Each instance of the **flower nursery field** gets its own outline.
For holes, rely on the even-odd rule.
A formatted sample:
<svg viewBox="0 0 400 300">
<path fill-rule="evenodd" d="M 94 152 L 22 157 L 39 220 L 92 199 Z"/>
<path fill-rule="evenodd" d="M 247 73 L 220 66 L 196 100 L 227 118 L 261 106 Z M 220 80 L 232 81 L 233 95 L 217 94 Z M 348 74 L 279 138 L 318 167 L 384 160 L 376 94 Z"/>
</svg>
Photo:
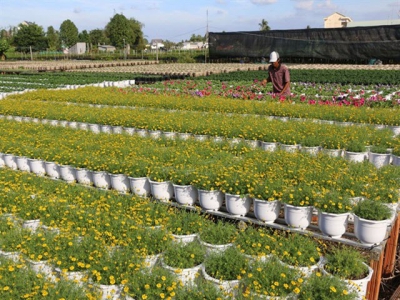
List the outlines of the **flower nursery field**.
<svg viewBox="0 0 400 300">
<path fill-rule="evenodd" d="M 0 299 L 261 299 L 268 296 L 274 299 L 388 299 L 389 291 L 379 293 L 379 284 L 368 266 L 376 255 L 382 255 L 391 229 L 397 220 L 400 185 L 400 79 L 396 66 L 361 66 L 346 70 L 336 68 L 292 66 L 291 97 L 280 98 L 270 92 L 272 86 L 261 84 L 266 71 L 259 65 L 171 65 L 118 65 L 84 68 L 86 72 L 44 73 L 37 75 L 0 75 L 3 98 L 0 102 L 0 267 Z M 186 74 L 185 78 L 135 85 L 127 72 L 144 73 L 148 74 Z M 362 221 L 378 221 L 378 230 L 368 225 L 365 233 Z M 330 226 L 337 214 L 341 216 L 341 223 Z M 101 75 L 89 75 L 93 70 L 102 71 Z M 367 283 L 356 281 L 366 277 Z"/>
</svg>

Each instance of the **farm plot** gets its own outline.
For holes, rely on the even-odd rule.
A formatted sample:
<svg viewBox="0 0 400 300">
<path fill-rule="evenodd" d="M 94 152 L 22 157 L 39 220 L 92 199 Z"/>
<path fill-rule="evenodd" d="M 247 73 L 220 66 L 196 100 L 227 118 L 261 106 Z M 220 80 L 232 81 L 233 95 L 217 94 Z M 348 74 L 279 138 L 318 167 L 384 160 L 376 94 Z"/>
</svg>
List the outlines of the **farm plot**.
<svg viewBox="0 0 400 300">
<path fill-rule="evenodd" d="M 42 91 L 10 97 L 0 102 L 1 118 L 0 158 L 3 200 L 1 207 L 5 235 L 0 242 L 2 252 L 14 253 L 15 263 L 5 262 L 1 272 L 17 268 L 23 270 L 18 276 L 27 276 L 32 260 L 45 256 L 51 271 L 40 285 L 42 295 L 63 289 L 56 284 L 69 277 L 75 283 L 77 298 L 125 297 L 137 299 L 194 299 L 201 290 L 212 298 L 258 299 L 260 295 L 294 297 L 302 299 L 328 279 L 326 292 L 335 294 L 335 299 L 361 299 L 365 293 L 369 299 L 377 299 L 377 291 L 362 284 L 360 291 L 322 274 L 326 265 L 333 264 L 335 255 L 354 257 L 340 252 L 339 242 L 349 245 L 345 250 L 366 254 L 353 262 L 371 262 L 373 253 L 381 253 L 385 247 L 390 225 L 397 221 L 395 210 L 398 205 L 400 169 L 396 164 L 399 139 L 389 127 L 397 117 L 389 113 L 396 108 L 314 105 L 299 102 L 295 105 L 278 99 L 263 101 L 246 101 L 218 95 L 204 97 L 166 93 L 161 90 L 154 96 L 152 89 L 104 89 L 87 88 L 73 91 Z M 382 240 L 371 240 L 360 234 L 359 220 L 366 210 L 377 215 L 380 211 Z M 333 232 L 321 223 L 324 213 L 344 213 L 343 232 Z M 26 242 L 51 233 L 57 236 L 50 239 L 59 244 L 34 252 Z M 368 161 L 370 153 L 379 149 L 389 158 L 388 163 L 379 167 Z M 288 211 L 292 206 L 306 209 L 307 223 L 296 223 Z M 333 156 L 331 152 L 320 149 L 362 153 L 363 157 L 359 163 L 343 155 Z M 207 244 L 228 245 L 225 257 L 207 248 Z M 145 259 L 161 253 L 151 272 L 141 271 L 151 267 Z M 184 235 L 195 240 L 185 245 L 173 243 Z M 329 107 L 336 117 L 343 115 L 351 116 L 329 123 Z M 278 148 L 272 152 L 261 144 L 273 141 Z M 35 219 L 40 221 L 32 233 L 26 230 Z M 80 171 L 88 171 L 86 181 L 81 181 Z M 364 265 L 359 276 L 368 275 L 369 269 Z M 16 285 L 3 291 L 5 293 L 19 290 Z M 140 178 L 143 186 L 139 189 L 133 184 Z M 356 119 L 361 113 L 370 114 L 368 118 Z M 72 271 L 85 271 L 80 279 Z M 196 276 L 185 272 L 193 266 Z M 256 272 L 276 269 L 278 276 L 273 278 L 275 272 Z M 112 285 L 107 292 L 100 289 L 104 285 Z M 275 203 L 275 210 L 265 208 L 270 203 Z M 285 264 L 304 268 L 294 270 Z M 61 179 L 72 184 L 46 178 Z M 270 219 L 269 212 L 277 214 Z M 374 120 L 373 112 L 380 116 Z M 259 277 L 267 273 L 272 277 Z M 62 280 L 53 282 L 55 276 Z"/>
</svg>

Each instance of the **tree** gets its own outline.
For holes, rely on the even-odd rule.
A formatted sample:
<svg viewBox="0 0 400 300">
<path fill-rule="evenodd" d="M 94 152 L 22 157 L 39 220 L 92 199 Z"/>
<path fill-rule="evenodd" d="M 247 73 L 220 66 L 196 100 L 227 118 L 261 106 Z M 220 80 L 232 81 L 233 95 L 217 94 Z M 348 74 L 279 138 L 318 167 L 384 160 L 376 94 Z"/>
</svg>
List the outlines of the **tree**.
<svg viewBox="0 0 400 300">
<path fill-rule="evenodd" d="M 96 46 L 100 44 L 106 44 L 108 43 L 108 39 L 106 38 L 104 30 L 100 29 L 94 29 L 89 32 L 89 40 L 91 44 Z"/>
<path fill-rule="evenodd" d="M 53 27 L 54 26 L 49 26 L 47 29 L 46 38 L 47 36 L 49 50 L 54 51 L 59 49 L 61 45 L 60 43 L 59 34 Z"/>
<path fill-rule="evenodd" d="M 124 44 L 133 44 L 135 39 L 130 22 L 124 15 L 120 14 L 115 14 L 110 20 L 110 21 L 106 26 L 105 31 L 106 35 L 109 39 L 111 44 L 112 45 L 119 48 L 123 48 Z"/>
<path fill-rule="evenodd" d="M 28 25 L 20 24 L 20 27 L 14 38 L 14 42 L 17 51 L 24 52 L 29 52 L 31 46 L 33 51 L 46 50 L 48 47 L 48 43 L 43 28 L 34 23 Z"/>
<path fill-rule="evenodd" d="M 129 44 L 135 47 L 139 50 L 145 47 L 142 30 L 143 24 L 132 18 L 128 20 L 124 15 L 120 14 L 115 14 L 110 20 L 110 21 L 106 26 L 105 31 L 106 37 L 108 37 L 110 41 L 111 45 L 121 48 L 125 45 Z"/>
<path fill-rule="evenodd" d="M 191 34 L 193 35 L 191 36 L 189 41 L 192 42 L 200 42 L 204 41 L 204 37 L 200 35 Z"/>
<path fill-rule="evenodd" d="M 143 35 L 142 29 L 144 26 L 143 24 L 133 18 L 131 18 L 130 17 L 129 22 L 133 35 L 133 41 L 132 46 L 133 46 L 138 50 L 144 50 L 146 46 L 146 42 Z"/>
<path fill-rule="evenodd" d="M 90 43 L 90 37 L 88 32 L 86 31 L 88 30 L 83 30 L 82 32 L 78 34 L 78 41 L 81 42 Z"/>
<path fill-rule="evenodd" d="M 68 48 L 74 45 L 78 42 L 78 29 L 72 21 L 68 19 L 68 20 L 63 21 L 61 25 L 60 26 L 60 40 L 62 41 L 63 45 L 64 46 L 68 47 Z"/>
<path fill-rule="evenodd" d="M 259 23 L 260 32 L 261 31 L 269 31 L 271 29 L 268 24 L 268 23 L 269 22 L 264 19 L 262 19 L 261 23 Z"/>
<path fill-rule="evenodd" d="M 6 55 L 5 54 L 10 47 L 10 46 L 6 39 L 5 38 L 1 38 L 3 39 L 0 39 L 0 60 L 4 60 L 6 59 Z"/>
<path fill-rule="evenodd" d="M 163 42 L 164 45 L 167 50 L 172 49 L 174 46 L 175 48 L 175 43 L 171 41 L 167 40 Z"/>
</svg>

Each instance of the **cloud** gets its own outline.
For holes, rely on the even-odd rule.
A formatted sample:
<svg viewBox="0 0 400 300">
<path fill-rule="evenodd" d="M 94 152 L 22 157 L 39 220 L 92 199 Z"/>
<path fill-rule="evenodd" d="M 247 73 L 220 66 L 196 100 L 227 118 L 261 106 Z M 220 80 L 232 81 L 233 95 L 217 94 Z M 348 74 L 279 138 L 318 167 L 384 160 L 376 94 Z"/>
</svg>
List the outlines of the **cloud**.
<svg viewBox="0 0 400 300">
<path fill-rule="evenodd" d="M 275 3 L 278 0 L 250 0 L 251 3 L 257 5 L 267 5 Z"/>
<path fill-rule="evenodd" d="M 294 4 L 295 9 L 302 10 L 307 10 L 309 11 L 313 9 L 314 0 L 291 0 L 295 2 L 295 6 Z"/>
</svg>

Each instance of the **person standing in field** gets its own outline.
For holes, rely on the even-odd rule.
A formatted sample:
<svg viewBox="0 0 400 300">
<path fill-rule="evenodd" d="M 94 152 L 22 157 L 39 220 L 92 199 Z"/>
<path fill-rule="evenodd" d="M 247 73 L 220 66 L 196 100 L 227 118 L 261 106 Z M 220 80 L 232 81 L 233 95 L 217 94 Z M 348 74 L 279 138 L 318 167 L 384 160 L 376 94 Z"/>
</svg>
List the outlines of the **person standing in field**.
<svg viewBox="0 0 400 300">
<path fill-rule="evenodd" d="M 273 88 L 273 92 L 279 96 L 285 97 L 290 96 L 290 74 L 289 70 L 287 66 L 281 63 L 281 60 L 277 51 L 271 52 L 269 62 L 272 64 L 268 68 L 268 78 L 263 80 L 263 85 L 271 81 Z"/>
</svg>

